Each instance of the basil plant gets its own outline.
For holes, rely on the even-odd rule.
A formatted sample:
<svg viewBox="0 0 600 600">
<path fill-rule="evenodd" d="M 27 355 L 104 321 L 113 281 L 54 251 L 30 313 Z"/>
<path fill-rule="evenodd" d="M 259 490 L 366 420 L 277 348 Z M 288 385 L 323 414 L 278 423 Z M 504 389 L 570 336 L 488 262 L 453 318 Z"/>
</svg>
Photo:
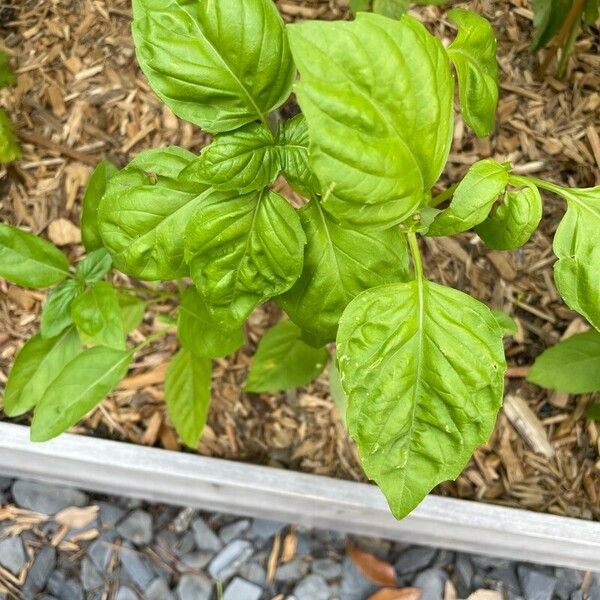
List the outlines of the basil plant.
<svg viewBox="0 0 600 600">
<path fill-rule="evenodd" d="M 215 136 L 199 156 L 173 146 L 142 152 L 121 171 L 103 161 L 93 175 L 83 202 L 82 233 L 88 256 L 74 267 L 49 243 L 8 225 L 0 225 L 0 277 L 32 289 L 54 286 L 43 308 L 40 333 L 27 342 L 17 357 L 5 389 L 3 410 L 12 417 L 33 409 L 32 439 L 44 441 L 71 427 L 118 385 L 136 352 L 173 328 L 171 323 L 135 346 L 127 335 L 142 320 L 145 308 L 178 290 L 177 325 L 180 348 L 171 361 L 165 380 L 165 398 L 170 417 L 185 444 L 197 446 L 210 402 L 211 359 L 235 352 L 244 342 L 243 323 L 260 304 L 273 299 L 287 315 L 260 343 L 245 387 L 248 392 L 273 391 L 303 385 L 321 374 L 329 359 L 332 394 L 348 404 L 344 416 L 368 477 L 380 486 L 397 518 L 405 517 L 437 483 L 458 476 L 476 448 L 487 441 L 502 403 L 505 363 L 503 339 L 507 319 L 465 293 L 430 281 L 423 267 L 419 239 L 424 236 L 447 236 L 474 229 L 488 247 L 507 251 L 526 243 L 542 219 L 541 188 L 566 200 L 567 212 L 555 236 L 556 284 L 566 303 L 600 329 L 600 188 L 577 190 L 514 174 L 510 164 L 485 159 L 473 164 L 462 181 L 436 197 L 431 193 L 445 166 L 453 137 L 455 81 L 463 119 L 480 136 L 493 131 L 498 92 L 495 36 L 488 22 L 473 12 L 456 8 L 447 13 L 458 33 L 447 48 L 416 19 L 405 15 L 398 20 L 363 12 L 352 22 L 306 22 L 285 26 L 272 0 L 134 0 L 133 33 L 138 61 L 153 90 L 175 114 Z M 278 111 L 294 91 L 302 113 L 283 122 Z M 114 288 L 111 268 L 126 274 L 134 282 L 130 288 Z M 294 191 L 292 203 L 278 192 L 283 177 Z M 141 284 L 176 280 L 177 287 Z M 335 340 L 335 358 L 328 357 Z"/>
</svg>

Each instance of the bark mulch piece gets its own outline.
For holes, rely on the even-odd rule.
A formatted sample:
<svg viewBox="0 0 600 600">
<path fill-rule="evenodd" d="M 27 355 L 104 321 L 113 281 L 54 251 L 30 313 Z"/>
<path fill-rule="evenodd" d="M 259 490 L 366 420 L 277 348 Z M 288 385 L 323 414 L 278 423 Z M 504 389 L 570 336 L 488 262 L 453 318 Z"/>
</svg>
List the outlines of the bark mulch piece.
<svg viewBox="0 0 600 600">
<path fill-rule="evenodd" d="M 210 139 L 194 126 L 177 119 L 150 90 L 136 64 L 130 33 L 130 6 L 128 0 L 5 0 L 0 7 L 0 46 L 12 56 L 18 76 L 18 87 L 0 91 L 0 102 L 16 120 L 25 156 L 18 162 L 0 170 L 0 221 L 15 224 L 58 240 L 73 261 L 82 254 L 76 227 L 83 189 L 94 164 L 103 156 L 122 166 L 142 149 L 177 144 L 198 152 Z M 491 442 L 479 450 L 458 480 L 438 487 L 438 493 L 584 518 L 600 518 L 599 495 L 600 446 L 597 423 L 585 420 L 585 409 L 594 399 L 589 395 L 575 397 L 547 392 L 525 383 L 527 370 L 541 350 L 566 335 L 583 329 L 586 325 L 561 302 L 553 283 L 551 237 L 564 210 L 560 200 L 546 196 L 544 224 L 526 247 L 505 255 L 486 249 L 474 234 L 425 241 L 426 270 L 433 279 L 469 292 L 494 307 L 508 311 L 518 320 L 519 334 L 505 343 L 510 366 L 507 383 L 511 406 L 501 415 Z M 598 29 L 580 39 L 565 81 L 534 79 L 538 59 L 529 53 L 533 17 L 528 0 L 474 0 L 464 4 L 490 17 L 498 34 L 502 84 L 497 130 L 489 139 L 477 140 L 457 116 L 452 152 L 439 189 L 459 179 L 476 159 L 488 157 L 512 161 L 520 172 L 583 188 L 600 183 L 600 39 Z M 326 374 L 306 389 L 282 394 L 245 394 L 242 389 L 254 347 L 267 327 L 281 318 L 279 308 L 269 304 L 253 313 L 246 328 L 248 345 L 229 358 L 214 361 L 213 408 L 199 448 L 200 453 L 352 479 L 365 478 L 329 395 Z M 127 381 L 74 431 L 173 449 L 181 447 L 165 415 L 162 385 L 166 364 L 177 343 L 174 334 L 139 355 Z M 35 331 L 44 293 L 22 290 L 0 280 L 0 388 L 20 346 Z M 278 1 L 286 21 L 305 18 L 347 18 L 347 0 Z M 421 7 L 416 13 L 446 42 L 455 34 L 438 7 Z M 149 314 L 133 338 L 139 341 L 153 331 L 156 312 L 169 313 L 174 308 L 166 303 Z"/>
</svg>

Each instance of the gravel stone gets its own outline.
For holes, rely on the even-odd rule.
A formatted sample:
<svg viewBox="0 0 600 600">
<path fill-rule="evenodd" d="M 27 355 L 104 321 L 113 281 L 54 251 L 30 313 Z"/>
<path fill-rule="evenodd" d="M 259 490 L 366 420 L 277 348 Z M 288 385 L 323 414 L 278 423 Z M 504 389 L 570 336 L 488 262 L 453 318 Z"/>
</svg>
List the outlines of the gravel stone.
<svg viewBox="0 0 600 600">
<path fill-rule="evenodd" d="M 481 569 L 487 570 L 504 567 L 510 566 L 510 561 L 506 559 L 483 555 L 475 554 L 471 554 L 470 557 L 471 560 L 475 566 Z"/>
<path fill-rule="evenodd" d="M 223 548 L 223 543 L 206 523 L 203 519 L 199 518 L 192 523 L 192 527 L 196 546 L 199 550 L 218 552 Z"/>
<path fill-rule="evenodd" d="M 125 516 L 126 512 L 125 510 L 115 504 L 107 502 L 97 502 L 99 509 L 99 517 L 102 525 L 107 528 L 112 528 Z"/>
<path fill-rule="evenodd" d="M 570 600 L 583 600 L 583 593 L 581 590 L 577 590 L 573 592 L 570 597 Z"/>
<path fill-rule="evenodd" d="M 175 552 L 178 557 L 188 554 L 196 549 L 195 535 L 192 531 L 186 533 L 183 537 L 177 539 L 175 546 Z M 173 551 L 173 548 L 170 549 Z"/>
<path fill-rule="evenodd" d="M 259 600 L 263 592 L 262 588 L 239 577 L 235 577 L 227 587 L 223 596 L 223 600 Z"/>
<path fill-rule="evenodd" d="M 170 591 L 169 587 L 166 581 L 160 577 L 153 580 L 145 591 L 144 596 L 144 600 L 174 600 L 175 598 L 174 594 Z"/>
<path fill-rule="evenodd" d="M 519 566 L 518 571 L 519 579 L 525 600 L 551 600 L 557 583 L 556 577 L 543 571 L 524 566 Z"/>
<path fill-rule="evenodd" d="M 121 536 L 139 546 L 147 545 L 152 541 L 153 527 L 153 521 L 151 515 L 145 511 L 141 510 L 135 510 L 118 525 L 117 530 Z"/>
<path fill-rule="evenodd" d="M 10 488 L 13 482 L 11 478 L 0 476 L 0 492 L 3 492 Z"/>
<path fill-rule="evenodd" d="M 501 587 L 503 587 L 513 595 L 521 595 L 521 589 L 518 577 L 517 576 L 515 565 L 511 564 L 507 566 L 503 566 L 493 569 L 489 574 L 489 578 L 490 578 L 501 583 Z"/>
<path fill-rule="evenodd" d="M 600 586 L 596 584 L 592 584 L 592 585 L 588 591 L 588 600 L 600 600 Z"/>
<path fill-rule="evenodd" d="M 341 576 L 342 570 L 342 564 L 330 558 L 320 558 L 313 561 L 311 566 L 311 570 L 313 573 L 321 576 L 327 580 L 331 580 L 336 579 Z"/>
<path fill-rule="evenodd" d="M 281 522 L 263 519 L 255 519 L 252 523 L 251 527 L 248 533 L 248 537 L 254 540 L 259 540 L 264 541 L 274 536 L 282 530 L 287 525 Z"/>
<path fill-rule="evenodd" d="M 18 575 L 25 566 L 27 562 L 22 540 L 19 536 L 13 536 L 0 541 L 0 565 L 1 565 L 15 575 Z"/>
<path fill-rule="evenodd" d="M 330 596 L 330 590 L 325 579 L 321 575 L 311 574 L 306 577 L 298 584 L 294 590 L 294 595 L 297 600 L 329 600 Z"/>
<path fill-rule="evenodd" d="M 182 577 L 177 588 L 177 595 L 180 600 L 211 600 L 213 584 L 203 577 L 188 574 Z"/>
<path fill-rule="evenodd" d="M 83 559 L 81 566 L 81 580 L 84 590 L 88 591 L 97 589 L 104 586 L 104 580 L 103 578 L 90 559 L 87 557 Z"/>
<path fill-rule="evenodd" d="M 82 587 L 79 582 L 74 579 L 70 579 L 65 581 L 59 592 L 52 592 L 57 595 L 60 600 L 84 600 L 84 592 Z"/>
<path fill-rule="evenodd" d="M 207 566 L 214 556 L 212 552 L 197 551 L 195 552 L 189 553 L 180 558 L 177 568 L 181 571 L 194 570 L 200 570 Z"/>
<path fill-rule="evenodd" d="M 244 564 L 239 568 L 239 575 L 243 578 L 251 582 L 260 586 L 264 587 L 266 583 L 266 572 L 264 568 L 257 562 L 252 561 Z"/>
<path fill-rule="evenodd" d="M 213 559 L 208 568 L 208 572 L 214 579 L 227 580 L 237 573 L 239 567 L 251 557 L 254 552 L 253 546 L 249 542 L 242 540 L 235 540 L 229 544 Z"/>
<path fill-rule="evenodd" d="M 455 581 L 457 592 L 460 598 L 466 598 L 473 588 L 472 582 L 475 571 L 473 564 L 467 554 L 458 553 L 454 565 L 454 569 Z"/>
<path fill-rule="evenodd" d="M 433 568 L 421 572 L 414 580 L 414 587 L 422 589 L 422 594 L 419 600 L 442 600 L 444 596 L 445 585 L 448 578 L 447 573 L 441 569 L 437 568 Z"/>
<path fill-rule="evenodd" d="M 29 595 L 34 595 L 42 590 L 46 587 L 48 580 L 56 565 L 56 549 L 51 546 L 44 546 L 36 555 L 23 586 L 23 592 L 25 596 Z"/>
<path fill-rule="evenodd" d="M 554 573 L 558 581 L 554 593 L 561 600 L 569 600 L 571 594 L 581 587 L 583 580 L 581 572 L 570 569 L 562 568 L 559 567 L 555 569 Z"/>
<path fill-rule="evenodd" d="M 120 553 L 120 558 L 122 566 L 133 582 L 140 590 L 146 589 L 150 583 L 155 577 L 155 575 L 147 559 L 141 555 L 130 546 L 124 544 Z"/>
<path fill-rule="evenodd" d="M 116 596 L 115 600 L 139 600 L 138 596 L 131 588 L 124 586 L 120 586 Z"/>
<path fill-rule="evenodd" d="M 246 532 L 250 529 L 251 524 L 248 519 L 243 519 L 224 526 L 220 529 L 219 536 L 223 544 L 227 544 L 235 539 L 243 537 Z"/>
<path fill-rule="evenodd" d="M 342 580 L 340 592 L 340 597 L 344 600 L 363 600 L 373 594 L 378 588 L 365 578 L 356 568 L 350 558 L 346 556 L 343 563 L 342 570 Z"/>
<path fill-rule="evenodd" d="M 434 560 L 438 552 L 436 549 L 423 546 L 412 546 L 402 552 L 395 566 L 397 574 L 400 576 L 420 571 L 428 567 Z"/>
<path fill-rule="evenodd" d="M 277 570 L 275 576 L 275 580 L 279 582 L 295 582 L 306 576 L 309 570 L 309 566 L 307 562 L 298 558 L 280 565 Z"/>
<path fill-rule="evenodd" d="M 88 502 L 88 497 L 83 493 L 72 488 L 55 486 L 39 483 L 21 480 L 16 480 L 12 487 L 12 494 L 16 504 L 23 508 L 47 515 L 53 515 L 65 508 L 74 506 L 77 507 L 84 507 Z"/>
<path fill-rule="evenodd" d="M 107 568 L 112 557 L 114 551 L 110 544 L 112 540 L 103 537 L 93 542 L 88 549 L 88 555 L 94 565 L 100 572 L 104 572 Z"/>
</svg>

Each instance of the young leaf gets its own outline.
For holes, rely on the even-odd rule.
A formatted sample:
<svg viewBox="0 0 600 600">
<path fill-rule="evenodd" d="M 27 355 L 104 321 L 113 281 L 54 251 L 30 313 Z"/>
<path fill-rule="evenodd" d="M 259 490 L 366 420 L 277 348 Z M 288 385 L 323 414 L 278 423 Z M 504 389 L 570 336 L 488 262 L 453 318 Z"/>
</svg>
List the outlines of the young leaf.
<svg viewBox="0 0 600 600">
<path fill-rule="evenodd" d="M 84 246 L 89 253 L 103 246 L 98 224 L 98 208 L 103 195 L 106 191 L 109 180 L 119 171 L 109 160 L 102 160 L 91 175 L 83 198 L 81 220 L 81 229 L 82 241 Z"/>
<path fill-rule="evenodd" d="M 76 268 L 75 276 L 80 282 L 90 284 L 101 280 L 110 270 L 112 266 L 112 259 L 105 248 L 100 248 L 93 251 L 80 262 Z"/>
<path fill-rule="evenodd" d="M 503 378 L 506 365 L 500 327 L 487 307 L 462 292 L 418 279 L 411 282 L 384 286 L 367 291 L 353 300 L 342 316 L 338 338 L 338 356 L 343 386 L 348 396 L 348 428 L 357 445 L 366 474 L 377 483 L 386 496 L 395 516 L 400 519 L 414 509 L 431 489 L 440 482 L 457 477 L 475 449 L 490 438 L 503 395 Z"/>
<path fill-rule="evenodd" d="M 57 284 L 66 278 L 69 273 L 69 264 L 64 254 L 49 242 L 15 227 L 0 223 L 0 276 L 20 286 L 35 289 L 45 288 Z"/>
<path fill-rule="evenodd" d="M 6 384 L 4 395 L 4 411 L 8 417 L 16 417 L 28 411 L 39 403 L 45 396 L 47 388 L 67 364 L 81 352 L 82 348 L 77 334 L 74 328 L 70 328 L 50 340 L 38 334 L 31 338 L 23 347 L 16 358 Z"/>
<path fill-rule="evenodd" d="M 126 374 L 133 355 L 133 350 L 121 351 L 104 347 L 94 347 L 79 354 L 65 366 L 46 390 L 44 396 L 36 407 L 31 427 L 31 440 L 37 442 L 42 442 L 54 438 L 74 425 L 106 397 Z"/>
<path fill-rule="evenodd" d="M 311 170 L 309 160 L 309 138 L 308 127 L 304 115 L 298 114 L 280 127 L 278 134 L 278 146 L 283 174 L 291 187 L 304 196 L 308 197 L 321 191 L 317 178 Z"/>
<path fill-rule="evenodd" d="M 594 188 L 582 189 L 556 189 L 567 200 L 568 209 L 555 234 L 553 246 L 554 252 L 559 259 L 554 267 L 554 277 L 559 292 L 569 307 L 583 315 L 595 328 L 600 330 L 600 277 L 600 224 L 600 186 Z"/>
<path fill-rule="evenodd" d="M 8 62 L 8 55 L 4 52 L 0 50 L 0 88 L 11 86 L 16 84 L 16 77 Z"/>
<path fill-rule="evenodd" d="M 125 333 L 122 315 L 116 291 L 108 282 L 101 281 L 94 284 L 85 292 L 73 299 L 71 311 L 72 318 L 79 331 L 99 345 L 120 350 L 125 349 Z"/>
<path fill-rule="evenodd" d="M 210 359 L 195 357 L 189 350 L 181 349 L 172 359 L 167 372 L 165 382 L 165 402 L 169 416 L 179 436 L 184 443 L 191 448 L 196 448 L 203 430 L 206 423 L 211 397 L 211 374 L 212 368 Z"/>
<path fill-rule="evenodd" d="M 391 18 L 398 19 L 410 9 L 410 0 L 373 0 L 373 12 Z"/>
<path fill-rule="evenodd" d="M 51 338 L 58 335 L 73 323 L 71 315 L 71 307 L 73 299 L 84 291 L 84 286 L 79 282 L 73 279 L 69 279 L 60 283 L 48 296 L 44 304 L 41 315 L 41 333 L 44 338 Z"/>
<path fill-rule="evenodd" d="M 267 189 L 242 195 L 232 192 L 215 192 L 205 198 L 189 223 L 186 232 L 186 256 L 194 283 L 219 321 L 224 322 L 232 326 L 241 324 L 258 304 L 289 289 L 298 278 L 301 272 L 303 259 L 303 247 L 306 241 L 297 213 L 282 197 Z"/>
<path fill-rule="evenodd" d="M 472 165 L 465 176 L 456 189 L 450 206 L 437 216 L 428 231 L 428 236 L 447 236 L 468 230 L 484 221 L 488 216 L 498 197 L 504 192 L 509 181 L 509 166 L 489 159 L 479 161 Z"/>
<path fill-rule="evenodd" d="M 538 357 L 528 375 L 529 381 L 543 387 L 573 394 L 591 393 L 600 390 L 600 334 L 597 330 L 574 335 L 547 349 Z"/>
<path fill-rule="evenodd" d="M 301 81 L 296 87 L 297 97 L 307 121 L 311 139 L 310 158 L 311 166 L 326 193 L 323 207 L 342 223 L 346 225 L 383 228 L 402 222 L 415 211 L 438 178 L 447 160 L 453 129 L 453 84 L 447 54 L 440 42 L 417 21 L 406 15 L 397 22 L 378 15 L 360 13 L 354 22 L 307 22 L 288 26 L 293 54 L 301 74 Z"/>
<path fill-rule="evenodd" d="M 538 190 L 534 185 L 515 191 L 506 192 L 502 203 L 494 208 L 486 220 L 474 229 L 488 247 L 498 250 L 511 250 L 523 246 L 529 239 L 540 223 L 543 211 L 542 199 Z"/>
<path fill-rule="evenodd" d="M 494 128 L 499 93 L 498 82 L 498 64 L 496 56 L 496 38 L 490 23 L 484 18 L 472 11 L 456 7 L 448 12 L 448 19 L 458 26 L 458 34 L 447 50 L 451 61 L 455 67 L 458 79 L 461 111 L 466 122 L 475 132 L 477 136 L 484 137 L 490 134 Z"/>
<path fill-rule="evenodd" d="M 302 332 L 296 325 L 289 321 L 282 321 L 265 333 L 259 344 L 251 366 L 245 388 L 249 392 L 277 392 L 304 386 L 308 384 L 320 374 L 326 366 L 329 356 L 326 348 L 315 348 L 305 343 L 301 338 Z"/>
<path fill-rule="evenodd" d="M 116 268 L 131 276 L 146 280 L 172 279 L 185 276 L 188 271 L 183 258 L 183 232 L 193 213 L 208 190 L 206 184 L 178 181 L 177 176 L 196 157 L 191 153 L 179 148 L 170 148 L 145 151 L 110 180 L 107 192 L 101 200 L 98 213 L 100 230 L 104 244 L 112 256 Z"/>
<path fill-rule="evenodd" d="M 133 35 L 138 61 L 152 88 L 163 101 L 180 117 L 198 125 L 207 132 L 218 133 L 233 130 L 258 120 L 266 124 L 266 115 L 281 105 L 289 96 L 295 75 L 295 71 L 282 20 L 272 0 L 224 0 L 199 2 L 194 12 L 171 0 L 137 0 L 138 7 L 134 12 Z"/>
<path fill-rule="evenodd" d="M 572 5 L 573 0 L 533 0 L 532 4 L 534 15 L 534 33 L 532 45 L 532 50 L 536 51 L 547 45 L 553 37 L 557 34 L 564 22 Z"/>
<path fill-rule="evenodd" d="M 0 164 L 13 162 L 14 161 L 21 157 L 21 151 L 16 136 L 14 126 L 11 120 L 4 110 L 0 108 Z"/>
<path fill-rule="evenodd" d="M 410 277 L 407 246 L 405 237 L 397 227 L 383 231 L 365 231 L 344 228 L 334 222 L 330 216 L 324 212 L 317 200 L 313 200 L 298 212 L 307 238 L 302 274 L 292 288 L 276 299 L 292 321 L 311 336 L 316 345 L 322 345 L 335 339 L 339 320 L 346 306 L 355 296 L 369 288 L 398 281 L 406 281 Z"/>
<path fill-rule="evenodd" d="M 504 337 L 516 335 L 518 331 L 518 327 L 516 321 L 509 315 L 503 311 L 497 310 L 491 310 L 493 315 L 501 329 Z"/>
<path fill-rule="evenodd" d="M 280 158 L 271 132 L 264 124 L 252 123 L 237 131 L 220 135 L 180 174 L 180 179 L 191 182 L 198 181 L 211 185 L 214 189 L 226 191 L 236 190 L 243 192 L 262 189 L 274 181 L 280 171 Z"/>
<path fill-rule="evenodd" d="M 337 360 L 334 354 L 331 358 L 329 369 L 329 379 L 330 395 L 338 409 L 341 418 L 344 424 L 347 424 L 346 416 L 348 403 L 347 397 L 343 389 L 341 378 L 337 364 Z"/>
<path fill-rule="evenodd" d="M 128 333 L 136 329 L 140 324 L 144 318 L 146 306 L 146 302 L 134 296 L 121 292 L 117 291 L 117 297 L 123 321 L 123 325 L 125 333 Z"/>
<path fill-rule="evenodd" d="M 182 296 L 178 316 L 178 334 L 182 347 L 188 350 L 197 358 L 208 358 L 225 356 L 234 352 L 244 344 L 244 337 L 242 329 L 238 324 L 232 328 L 217 322 L 208 309 L 205 301 L 194 288 L 187 288 Z"/>
</svg>

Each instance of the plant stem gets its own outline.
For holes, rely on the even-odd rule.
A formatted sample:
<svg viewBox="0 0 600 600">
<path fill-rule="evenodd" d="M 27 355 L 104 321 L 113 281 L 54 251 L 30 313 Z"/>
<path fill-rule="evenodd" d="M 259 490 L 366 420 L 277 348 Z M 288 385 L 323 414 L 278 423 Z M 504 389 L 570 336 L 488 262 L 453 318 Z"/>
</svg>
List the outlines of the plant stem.
<svg viewBox="0 0 600 600">
<path fill-rule="evenodd" d="M 458 186 L 458 183 L 456 183 L 447 188 L 446 190 L 435 196 L 428 202 L 428 206 L 432 207 L 436 207 L 447 200 L 451 198 L 454 194 L 454 193 Z"/>
<path fill-rule="evenodd" d="M 138 352 L 151 343 L 157 339 L 158 339 L 170 331 L 171 328 L 164 328 L 150 335 L 142 342 L 135 347 L 134 352 Z"/>
<path fill-rule="evenodd" d="M 415 232 L 411 232 L 407 234 L 409 246 L 411 253 L 416 280 L 420 283 L 422 283 L 424 276 L 423 265 L 420 251 L 417 238 Z"/>
<path fill-rule="evenodd" d="M 147 294 L 154 296 L 150 301 L 152 302 L 168 298 L 176 298 L 178 294 L 172 292 L 154 291 L 150 289 L 144 288 L 137 288 L 117 287 L 118 291 L 134 294 L 134 295 Z"/>
</svg>

